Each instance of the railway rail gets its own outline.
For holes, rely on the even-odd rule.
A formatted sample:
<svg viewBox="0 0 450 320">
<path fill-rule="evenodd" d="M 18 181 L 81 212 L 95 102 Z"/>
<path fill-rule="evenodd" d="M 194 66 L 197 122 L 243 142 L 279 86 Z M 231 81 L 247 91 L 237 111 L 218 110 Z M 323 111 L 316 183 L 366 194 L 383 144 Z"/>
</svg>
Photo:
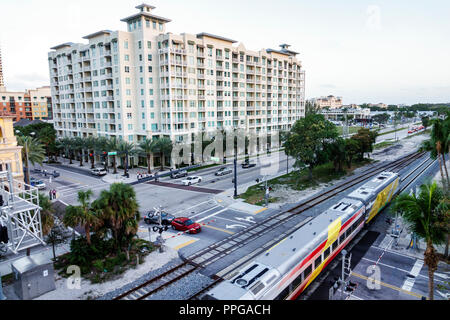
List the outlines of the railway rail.
<svg viewBox="0 0 450 320">
<path fill-rule="evenodd" d="M 246 229 L 205 248 L 169 270 L 118 296 L 113 300 L 143 300 L 192 273 L 217 261 L 258 238 L 267 234 L 271 231 L 280 226 L 299 216 L 299 214 L 321 203 L 379 173 L 390 169 L 391 171 L 400 170 L 424 155 L 426 153 L 413 153 L 391 162 L 377 166 L 367 171 L 362 174 L 352 178 L 335 187 L 307 200 L 296 206 L 284 212 L 278 213 L 267 218 L 256 225 Z M 309 217 L 290 228 L 287 232 L 282 233 L 264 246 L 264 250 L 284 238 L 304 224 L 305 224 L 314 218 Z M 224 280 L 224 276 L 216 276 L 213 283 L 190 298 L 195 299 L 206 291 Z M 227 270 L 226 274 L 230 274 L 232 270 Z M 246 261 L 240 263 L 242 266 Z M 233 265 L 233 269 L 237 267 Z"/>
</svg>

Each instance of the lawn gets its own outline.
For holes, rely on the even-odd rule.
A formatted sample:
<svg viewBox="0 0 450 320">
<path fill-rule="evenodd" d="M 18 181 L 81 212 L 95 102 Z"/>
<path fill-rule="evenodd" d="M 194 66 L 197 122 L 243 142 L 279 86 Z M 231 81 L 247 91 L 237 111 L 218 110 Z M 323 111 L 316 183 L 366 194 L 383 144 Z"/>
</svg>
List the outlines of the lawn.
<svg viewBox="0 0 450 320">
<path fill-rule="evenodd" d="M 351 175 L 354 170 L 373 161 L 365 158 L 362 162 L 354 163 L 350 169 L 345 165 L 343 172 L 336 172 L 332 162 L 319 166 L 313 169 L 313 179 L 311 182 L 308 178 L 308 170 L 306 169 L 298 170 L 271 180 L 269 180 L 268 185 L 274 189 L 279 185 L 283 185 L 295 190 L 302 190 L 339 179 L 347 175 Z M 263 205 L 265 202 L 264 197 L 265 193 L 264 184 L 262 183 L 251 187 L 244 193 L 239 196 L 239 198 L 243 199 L 248 203 L 256 205 Z M 277 202 L 277 198 L 270 198 L 269 203 L 273 203 Z"/>
<path fill-rule="evenodd" d="M 351 134 L 355 134 L 363 127 L 349 127 L 349 132 L 350 136 Z M 337 127 L 339 135 L 343 135 L 343 128 L 344 127 L 341 126 Z"/>
</svg>

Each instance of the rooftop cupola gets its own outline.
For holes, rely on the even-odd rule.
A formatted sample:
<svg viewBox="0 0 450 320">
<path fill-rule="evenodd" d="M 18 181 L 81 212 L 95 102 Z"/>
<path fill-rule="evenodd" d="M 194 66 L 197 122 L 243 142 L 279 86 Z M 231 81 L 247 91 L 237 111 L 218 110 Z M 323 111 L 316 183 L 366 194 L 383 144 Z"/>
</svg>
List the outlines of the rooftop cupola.
<svg viewBox="0 0 450 320">
<path fill-rule="evenodd" d="M 135 8 L 140 10 L 140 12 L 145 12 L 150 13 L 152 9 L 155 9 L 155 7 L 144 3 L 142 4 L 135 7 Z"/>
</svg>

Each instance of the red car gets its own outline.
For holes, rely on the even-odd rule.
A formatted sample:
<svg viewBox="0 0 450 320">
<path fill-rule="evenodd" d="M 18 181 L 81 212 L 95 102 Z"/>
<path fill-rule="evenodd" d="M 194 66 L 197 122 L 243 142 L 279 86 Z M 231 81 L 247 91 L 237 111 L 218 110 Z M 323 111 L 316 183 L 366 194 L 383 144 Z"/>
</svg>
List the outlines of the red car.
<svg viewBox="0 0 450 320">
<path fill-rule="evenodd" d="M 191 219 L 183 217 L 181 217 L 173 220 L 171 224 L 173 229 L 175 230 L 182 231 L 189 231 L 190 234 L 196 234 L 201 232 L 201 225 L 192 221 Z"/>
</svg>

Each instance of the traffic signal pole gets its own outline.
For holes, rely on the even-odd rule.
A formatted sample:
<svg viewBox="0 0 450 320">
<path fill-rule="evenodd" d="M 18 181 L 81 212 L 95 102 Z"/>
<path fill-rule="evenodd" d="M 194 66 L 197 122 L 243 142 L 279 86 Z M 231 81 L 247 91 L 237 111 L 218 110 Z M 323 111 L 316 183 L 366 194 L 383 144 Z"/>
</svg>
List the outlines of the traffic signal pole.
<svg viewBox="0 0 450 320">
<path fill-rule="evenodd" d="M 234 165 L 234 198 L 236 198 L 238 197 L 237 188 L 237 152 L 235 152 Z"/>
</svg>

